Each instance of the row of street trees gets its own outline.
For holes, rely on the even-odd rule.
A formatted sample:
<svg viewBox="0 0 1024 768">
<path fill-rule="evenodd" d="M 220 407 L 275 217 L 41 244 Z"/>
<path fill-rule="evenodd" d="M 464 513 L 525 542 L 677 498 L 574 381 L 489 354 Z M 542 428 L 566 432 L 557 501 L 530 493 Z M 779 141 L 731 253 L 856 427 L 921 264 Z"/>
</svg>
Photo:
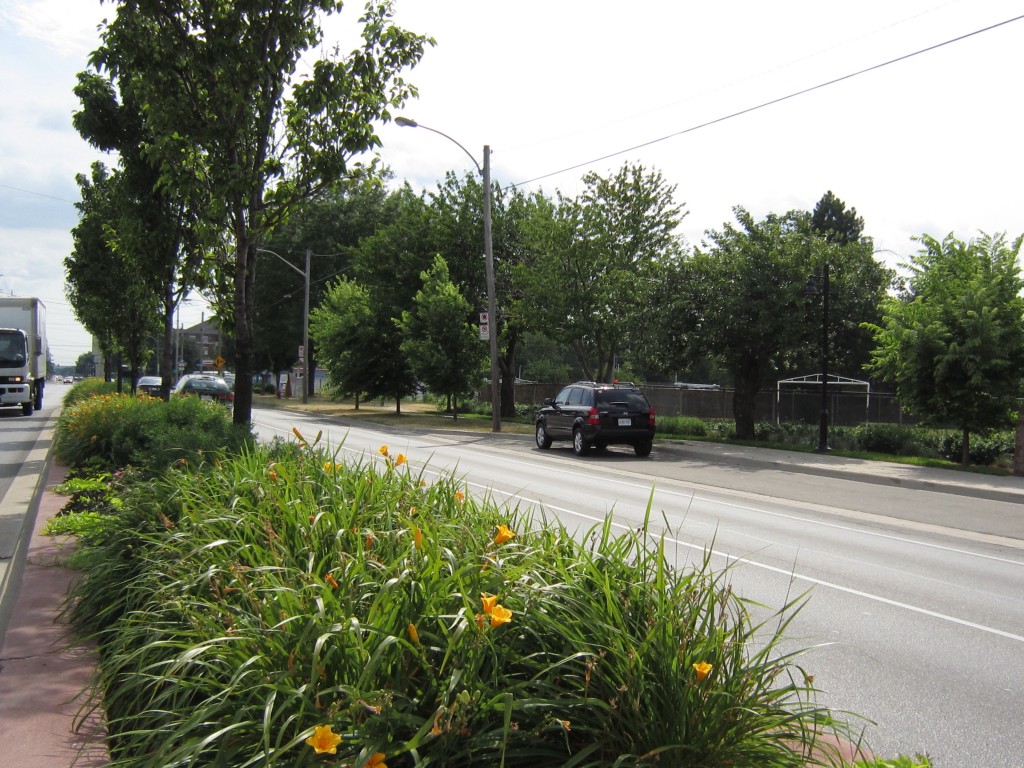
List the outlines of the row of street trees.
<svg viewBox="0 0 1024 768">
<path fill-rule="evenodd" d="M 79 178 L 83 193 L 74 251 L 68 260 L 68 296 L 82 322 L 109 351 L 119 347 L 137 367 L 140 353 L 131 347 L 153 329 L 128 332 L 129 318 L 112 319 L 117 330 L 109 328 L 102 310 L 129 309 L 142 319 L 162 316 L 168 351 L 174 302 L 191 287 L 207 287 L 218 300 L 219 315 L 233 328 L 236 373 L 235 422 L 248 422 L 251 415 L 254 342 L 253 329 L 257 250 L 302 202 L 312 199 L 336 180 L 372 176 L 374 163 L 363 159 L 380 143 L 373 128 L 416 92 L 401 75 L 418 62 L 430 40 L 394 25 L 391 1 L 369 2 L 359 20 L 361 45 L 347 54 L 336 50 L 309 65 L 307 77 L 296 76 L 299 59 L 322 42 L 322 17 L 342 11 L 341 0 L 257 0 L 240 6 L 215 0 L 183 0 L 174 3 L 119 0 L 115 17 L 103 28 L 101 45 L 90 58 L 93 71 L 82 74 L 76 91 L 83 105 L 75 123 L 83 137 L 98 148 L 117 153 L 117 170 L 94 169 L 91 179 Z M 165 389 L 169 388 L 170 365 L 164 365 Z"/>
<path fill-rule="evenodd" d="M 98 164 L 78 179 L 82 192 L 74 252 L 67 259 L 68 295 L 79 317 L 108 352 L 120 351 L 138 371 L 157 322 L 163 327 L 165 388 L 170 388 L 172 313 L 186 291 L 198 288 L 212 297 L 234 340 L 236 381 L 235 421 L 250 420 L 253 371 L 281 370 L 294 362 L 301 333 L 301 278 L 281 262 L 311 250 L 312 356 L 326 367 L 337 392 L 401 400 L 421 382 L 451 399 L 479 384 L 483 350 L 473 335 L 474 315 L 485 306 L 480 180 L 449 175 L 435 189 L 418 196 L 407 185 L 392 189 L 369 153 L 379 144 L 373 127 L 416 92 L 402 77 L 433 41 L 394 26 L 390 2 L 371 2 L 359 22 L 363 43 L 354 51 L 317 60 L 304 80 L 295 76 L 298 58 L 320 42 L 319 15 L 341 11 L 340 1 L 253 2 L 245 13 L 215 0 L 141 3 L 121 1 L 75 91 L 83 104 L 74 122 L 85 139 L 116 156 L 116 168 Z M 832 319 L 825 331 L 833 372 L 886 379 L 923 419 L 961 427 L 965 436 L 1006 422 L 1024 373 L 1019 242 L 985 235 L 976 240 L 922 238 L 923 249 L 904 284 L 876 260 L 862 219 L 829 191 L 811 212 L 796 210 L 757 219 L 744 209 L 692 248 L 676 234 L 686 210 L 660 172 L 630 163 L 606 176 L 590 172 L 576 198 L 493 186 L 493 226 L 503 417 L 514 413 L 514 381 L 522 363 L 596 380 L 628 373 L 649 378 L 685 376 L 734 386 L 736 434 L 753 437 L 756 393 L 774 379 L 818 368 L 822 305 L 805 290 L 827 268 L 831 283 Z"/>
</svg>

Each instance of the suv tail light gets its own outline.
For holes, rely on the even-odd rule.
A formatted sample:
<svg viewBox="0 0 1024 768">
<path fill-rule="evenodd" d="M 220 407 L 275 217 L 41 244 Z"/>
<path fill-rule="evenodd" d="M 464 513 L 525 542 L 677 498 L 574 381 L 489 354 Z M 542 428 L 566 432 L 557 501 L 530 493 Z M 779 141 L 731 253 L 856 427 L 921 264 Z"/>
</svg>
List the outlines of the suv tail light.
<svg viewBox="0 0 1024 768">
<path fill-rule="evenodd" d="M 589 410 L 587 421 L 587 425 L 596 426 L 600 425 L 600 419 L 599 414 L 597 408 L 592 406 Z"/>
<path fill-rule="evenodd" d="M 650 427 L 656 427 L 656 417 L 655 410 L 652 406 L 649 411 L 649 417 L 648 422 Z"/>
</svg>

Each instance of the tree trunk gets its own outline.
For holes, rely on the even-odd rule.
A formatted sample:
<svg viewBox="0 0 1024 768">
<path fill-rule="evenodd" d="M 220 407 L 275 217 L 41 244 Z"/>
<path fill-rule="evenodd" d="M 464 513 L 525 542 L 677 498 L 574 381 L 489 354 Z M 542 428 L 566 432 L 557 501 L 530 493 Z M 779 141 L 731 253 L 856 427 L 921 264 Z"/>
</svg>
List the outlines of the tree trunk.
<svg viewBox="0 0 1024 768">
<path fill-rule="evenodd" d="M 1024 476 L 1024 400 L 1021 400 L 1016 428 L 1016 433 L 1015 448 L 1013 466 L 1013 474 L 1017 476 Z"/>
<path fill-rule="evenodd" d="M 241 425 L 248 424 L 251 420 L 252 398 L 252 307 L 256 257 L 255 243 L 250 241 L 248 231 L 243 223 L 236 228 L 236 263 L 233 310 L 234 314 L 236 352 L 236 374 L 233 410 L 233 423 Z"/>
<path fill-rule="evenodd" d="M 401 415 L 401 396 L 396 396 L 396 415 Z"/>
<path fill-rule="evenodd" d="M 174 344 L 174 310 L 176 304 L 173 297 L 173 287 L 168 284 L 167 293 L 164 299 L 163 337 L 164 341 L 160 364 L 161 386 L 161 396 L 164 400 L 168 400 L 172 389 L 175 383 L 173 375 L 176 362 L 176 356 Z"/>
<path fill-rule="evenodd" d="M 516 415 L 515 406 L 516 356 L 516 349 L 518 341 L 518 331 L 514 328 L 508 327 L 506 335 L 507 341 L 506 351 L 504 357 L 499 357 L 499 367 L 502 378 L 500 392 L 500 417 L 505 418 L 511 418 Z"/>
<path fill-rule="evenodd" d="M 964 466 L 968 466 L 970 462 L 970 432 L 968 428 L 963 428 L 962 433 L 961 460 L 961 464 Z"/>
<path fill-rule="evenodd" d="M 736 438 L 743 440 L 754 440 L 755 433 L 756 397 L 760 388 L 759 367 L 756 360 L 745 355 L 735 379 L 735 388 L 733 398 L 733 408 L 735 424 Z"/>
</svg>

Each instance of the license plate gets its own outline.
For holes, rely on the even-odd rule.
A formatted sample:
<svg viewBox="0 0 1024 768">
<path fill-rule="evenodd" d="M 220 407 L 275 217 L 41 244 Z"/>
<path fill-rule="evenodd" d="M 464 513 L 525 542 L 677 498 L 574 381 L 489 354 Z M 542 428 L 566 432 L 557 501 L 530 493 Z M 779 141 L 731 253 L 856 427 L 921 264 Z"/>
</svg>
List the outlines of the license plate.
<svg viewBox="0 0 1024 768">
<path fill-rule="evenodd" d="M 632 418 L 618 418 L 618 426 L 623 427 L 628 427 L 632 425 Z"/>
</svg>

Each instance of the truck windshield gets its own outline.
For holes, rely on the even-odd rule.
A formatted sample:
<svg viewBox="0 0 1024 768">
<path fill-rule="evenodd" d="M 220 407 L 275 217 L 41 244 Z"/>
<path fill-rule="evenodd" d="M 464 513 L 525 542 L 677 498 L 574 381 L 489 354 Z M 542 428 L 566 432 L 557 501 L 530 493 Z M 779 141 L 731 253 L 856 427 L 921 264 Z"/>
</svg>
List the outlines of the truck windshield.
<svg viewBox="0 0 1024 768">
<path fill-rule="evenodd" d="M 25 364 L 26 358 L 26 350 L 25 337 L 20 332 L 4 331 L 0 331 L 0 366 L 20 366 Z"/>
</svg>

